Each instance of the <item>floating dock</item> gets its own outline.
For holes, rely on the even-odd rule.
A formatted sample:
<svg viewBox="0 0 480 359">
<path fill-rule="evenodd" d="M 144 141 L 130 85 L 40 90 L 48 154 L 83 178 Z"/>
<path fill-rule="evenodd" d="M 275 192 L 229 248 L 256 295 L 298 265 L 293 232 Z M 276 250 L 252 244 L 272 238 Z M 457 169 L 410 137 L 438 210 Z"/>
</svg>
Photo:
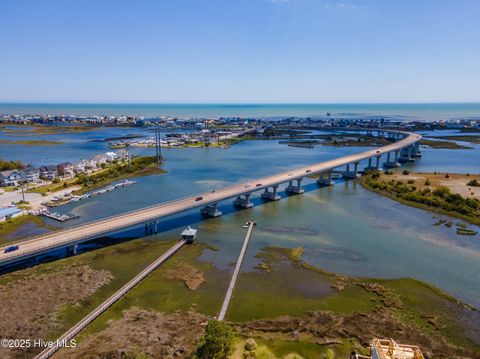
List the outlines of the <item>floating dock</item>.
<svg viewBox="0 0 480 359">
<path fill-rule="evenodd" d="M 44 209 L 42 210 L 40 210 L 38 214 L 61 222 L 64 222 L 71 219 L 78 218 L 80 217 L 76 215 L 59 214 L 61 213 L 53 212 L 48 211 L 50 210 Z"/>
</svg>

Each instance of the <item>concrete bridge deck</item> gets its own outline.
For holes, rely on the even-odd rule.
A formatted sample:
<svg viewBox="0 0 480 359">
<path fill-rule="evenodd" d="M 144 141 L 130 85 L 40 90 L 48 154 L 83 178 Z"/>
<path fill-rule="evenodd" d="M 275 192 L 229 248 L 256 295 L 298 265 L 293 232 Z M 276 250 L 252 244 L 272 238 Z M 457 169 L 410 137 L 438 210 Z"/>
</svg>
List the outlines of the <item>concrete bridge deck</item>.
<svg viewBox="0 0 480 359">
<path fill-rule="evenodd" d="M 0 249 L 0 266 L 17 262 L 21 260 L 43 254 L 55 249 L 66 248 L 100 236 L 163 217 L 195 208 L 217 203 L 223 200 L 240 196 L 271 187 L 276 188 L 280 184 L 296 180 L 300 180 L 308 175 L 319 174 L 331 171 L 338 167 L 357 163 L 361 161 L 387 154 L 413 148 L 421 139 L 421 135 L 405 132 L 380 130 L 385 133 L 394 133 L 405 137 L 400 140 L 388 145 L 359 153 L 295 169 L 274 175 L 257 179 L 208 192 L 152 206 L 70 228 L 53 232 L 49 234 L 37 236 L 20 242 L 12 243 L 19 246 L 19 249 L 8 253 L 4 253 L 6 246 Z M 277 196 L 275 191 L 272 195 Z"/>
</svg>

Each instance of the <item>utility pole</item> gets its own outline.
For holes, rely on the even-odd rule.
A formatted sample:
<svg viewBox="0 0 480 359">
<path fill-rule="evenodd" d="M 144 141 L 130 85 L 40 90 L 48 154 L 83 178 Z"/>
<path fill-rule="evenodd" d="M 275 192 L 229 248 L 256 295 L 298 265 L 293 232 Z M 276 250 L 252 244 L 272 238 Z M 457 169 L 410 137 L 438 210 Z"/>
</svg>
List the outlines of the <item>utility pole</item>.
<svg viewBox="0 0 480 359">
<path fill-rule="evenodd" d="M 163 162 L 161 150 L 161 136 L 160 127 L 159 123 L 156 123 L 155 126 L 155 137 L 156 149 L 156 153 L 157 163 L 160 164 Z"/>
<path fill-rule="evenodd" d="M 130 155 L 129 148 L 130 144 L 128 142 L 126 145 L 127 155 L 128 167 L 129 171 L 131 168 L 131 164 Z"/>
<path fill-rule="evenodd" d="M 204 122 L 204 139 L 205 147 L 208 147 L 210 145 L 210 141 L 208 135 L 208 119 L 205 119 Z"/>
<path fill-rule="evenodd" d="M 24 183 L 23 181 L 19 182 L 21 183 L 22 199 L 23 204 L 24 203 L 26 202 L 25 199 L 24 189 L 23 185 L 24 187 Z"/>
</svg>

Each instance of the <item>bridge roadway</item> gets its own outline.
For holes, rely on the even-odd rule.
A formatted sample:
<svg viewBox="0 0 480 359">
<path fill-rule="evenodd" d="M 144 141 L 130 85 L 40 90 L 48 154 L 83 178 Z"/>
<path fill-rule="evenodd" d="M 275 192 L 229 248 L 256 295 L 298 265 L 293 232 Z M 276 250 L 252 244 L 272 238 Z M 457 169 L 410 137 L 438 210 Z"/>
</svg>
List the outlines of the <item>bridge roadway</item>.
<svg viewBox="0 0 480 359">
<path fill-rule="evenodd" d="M 405 132 L 400 132 L 405 138 L 385 146 L 312 165 L 295 169 L 274 175 L 252 180 L 213 191 L 167 202 L 88 223 L 47 234 L 38 236 L 16 243 L 20 249 L 7 253 L 3 253 L 6 247 L 0 248 L 0 266 L 10 264 L 48 252 L 54 249 L 65 248 L 110 233 L 129 227 L 194 208 L 216 203 L 220 201 L 267 188 L 314 174 L 318 174 L 331 171 L 338 167 L 359 162 L 371 158 L 413 146 L 421 139 L 421 135 Z M 399 131 L 385 131 L 399 133 Z"/>
</svg>

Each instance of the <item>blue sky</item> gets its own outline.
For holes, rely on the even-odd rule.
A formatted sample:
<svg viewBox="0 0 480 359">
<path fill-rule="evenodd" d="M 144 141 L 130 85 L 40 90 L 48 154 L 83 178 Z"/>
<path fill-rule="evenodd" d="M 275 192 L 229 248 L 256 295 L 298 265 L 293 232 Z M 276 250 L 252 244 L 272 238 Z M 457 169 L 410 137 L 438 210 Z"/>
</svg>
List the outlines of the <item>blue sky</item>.
<svg viewBox="0 0 480 359">
<path fill-rule="evenodd" d="M 478 24 L 480 1 L 472 0 L 344 0 L 140 0 L 136 1 L 108 0 L 66 0 L 48 1 L 0 0 L 0 101 L 67 102 L 261 102 L 447 102 L 480 101 L 480 28 Z"/>
</svg>

